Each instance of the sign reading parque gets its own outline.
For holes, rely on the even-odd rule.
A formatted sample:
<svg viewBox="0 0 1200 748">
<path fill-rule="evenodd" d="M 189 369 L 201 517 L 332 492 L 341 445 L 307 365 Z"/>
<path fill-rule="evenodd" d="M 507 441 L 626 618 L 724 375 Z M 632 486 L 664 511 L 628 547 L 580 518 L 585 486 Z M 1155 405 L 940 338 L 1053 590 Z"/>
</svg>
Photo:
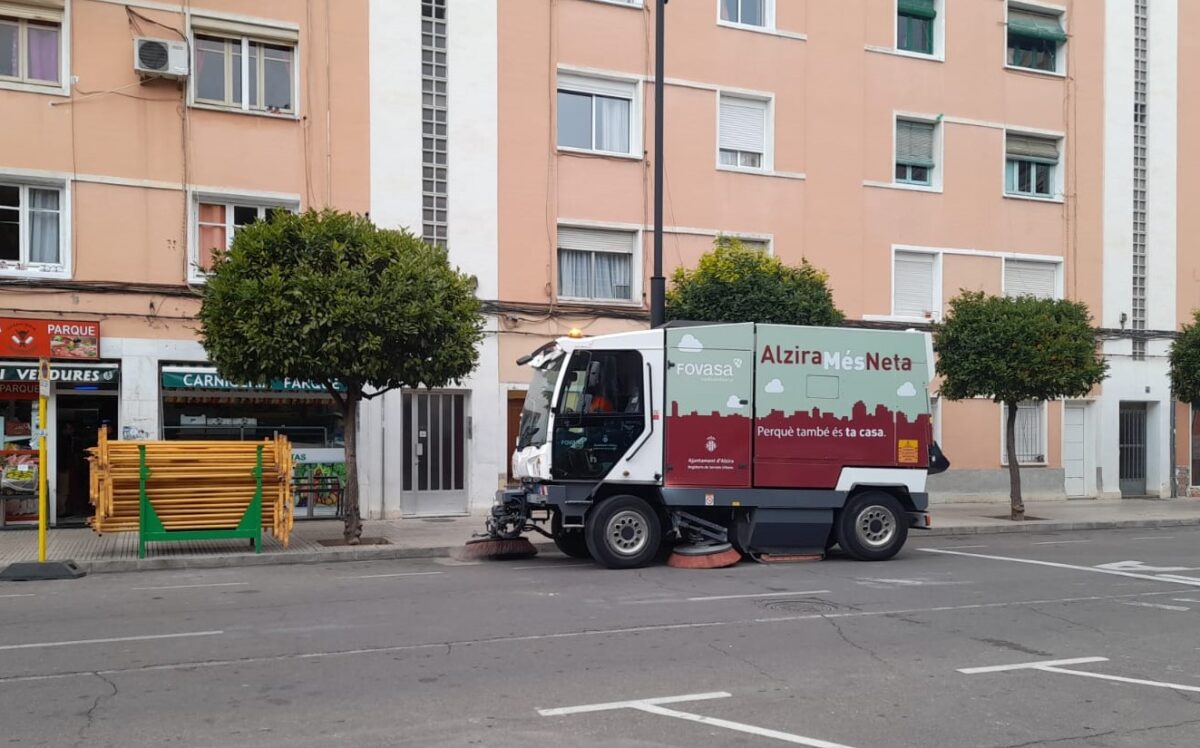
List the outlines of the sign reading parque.
<svg viewBox="0 0 1200 748">
<path fill-rule="evenodd" d="M 100 338 L 100 324 L 94 321 L 56 320 L 0 317 L 0 356 L 20 358 L 42 358 L 76 360 L 94 360 L 99 358 Z"/>
<path fill-rule="evenodd" d="M 235 390 L 327 393 L 325 386 L 319 383 L 287 378 L 271 381 L 269 385 L 250 385 L 232 382 L 211 371 L 198 370 L 194 372 L 172 371 L 162 371 L 161 386 L 166 389 Z M 344 385 L 338 383 L 334 386 L 340 391 L 345 391 Z"/>
</svg>

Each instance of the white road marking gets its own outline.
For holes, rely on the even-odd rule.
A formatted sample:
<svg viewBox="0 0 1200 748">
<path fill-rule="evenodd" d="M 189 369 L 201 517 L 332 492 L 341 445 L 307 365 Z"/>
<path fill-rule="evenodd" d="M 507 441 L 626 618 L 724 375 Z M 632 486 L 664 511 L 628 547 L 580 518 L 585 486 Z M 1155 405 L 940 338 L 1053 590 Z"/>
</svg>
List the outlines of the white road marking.
<svg viewBox="0 0 1200 748">
<path fill-rule="evenodd" d="M 294 654 L 268 655 L 235 659 L 179 662 L 95 671 L 91 670 L 47 674 L 0 677 L 0 684 L 72 678 L 92 675 L 96 672 L 105 675 L 237 666 L 256 663 L 433 650 L 449 650 L 460 647 L 636 634 L 707 628 L 742 627 L 768 624 L 851 618 L 926 614 L 975 610 L 1113 600 L 1170 595 L 1167 590 L 1125 594 L 970 604 L 919 608 L 804 614 L 785 616 L 692 623 L 648 625 L 644 626 L 572 631 L 547 634 L 495 637 L 482 639 L 449 641 Z"/>
<path fill-rule="evenodd" d="M 845 745 L 756 726 L 667 708 L 660 705 L 725 698 L 732 696 L 727 691 L 647 699 L 551 709 L 539 709 L 538 714 L 545 717 L 625 709 L 631 709 L 661 716 L 669 717 L 781 741 L 792 744 L 808 746 L 812 748 L 850 748 Z"/>
<path fill-rule="evenodd" d="M 1200 603 L 1200 599 L 1188 598 L 1172 598 L 1172 601 L 1177 602 Z"/>
<path fill-rule="evenodd" d="M 1189 607 L 1133 601 L 1120 601 L 1123 605 L 1143 607 L 1182 612 L 1189 611 Z"/>
<path fill-rule="evenodd" d="M 860 578 L 855 581 L 859 584 L 875 587 L 886 587 L 899 586 L 903 587 L 922 586 L 939 586 L 972 584 L 974 582 L 966 581 L 934 580 L 922 579 L 899 579 L 877 578 Z"/>
<path fill-rule="evenodd" d="M 1042 669 L 1049 667 L 1094 663 L 1109 661 L 1104 657 L 1085 657 L 1079 658 L 1066 659 L 1004 665 L 967 668 L 959 668 L 958 672 L 969 675 L 1013 671 L 1027 669 Z"/>
<path fill-rule="evenodd" d="M 553 570 L 567 568 L 592 567 L 596 565 L 591 562 L 585 562 L 581 563 L 559 563 L 508 567 L 512 571 L 524 570 Z"/>
<path fill-rule="evenodd" d="M 1002 556 L 968 553 L 942 549 L 922 548 L 923 551 L 991 560 L 1006 561 L 1051 567 L 1056 568 L 1114 575 L 1160 582 L 1166 582 L 1200 587 L 1200 579 L 1184 577 L 1144 574 L 1097 567 L 1092 567 L 1045 561 Z"/>
<path fill-rule="evenodd" d="M 340 579 L 365 579 L 386 578 L 403 577 L 418 576 L 439 575 L 445 573 L 441 571 L 426 571 L 424 572 L 415 572 L 393 573 L 375 574 L 365 575 L 347 576 L 337 577 Z"/>
<path fill-rule="evenodd" d="M 214 636 L 224 634 L 222 630 L 187 632 L 165 634 L 102 638 L 82 640 L 74 640 L 50 642 L 40 642 L 10 645 L 0 645 L 0 650 L 12 650 L 42 648 L 121 642 Z"/>
<path fill-rule="evenodd" d="M 766 598 L 807 596 L 830 593 L 830 590 L 812 590 L 810 591 L 791 591 L 729 595 L 707 596 L 680 598 L 661 598 L 630 600 L 621 600 L 618 604 L 627 605 L 670 604 L 692 602 L 700 602 Z"/>
<path fill-rule="evenodd" d="M 163 590 L 178 589 L 201 588 L 219 587 L 246 586 L 250 582 L 229 582 L 223 583 L 189 584 L 142 587 L 134 587 L 130 589 L 135 590 L 144 591 L 147 590 Z"/>
<path fill-rule="evenodd" d="M 958 546 L 945 546 L 944 549 L 972 549 L 985 548 L 989 546 L 985 545 L 960 545 Z"/>
<path fill-rule="evenodd" d="M 1071 660 L 1056 660 L 1001 666 L 959 669 L 958 672 L 968 674 L 992 673 L 1019 670 L 1035 670 L 1124 683 L 1200 693 L 1200 686 L 1180 684 L 1119 676 L 1088 671 L 1069 669 L 1061 666 L 1109 661 L 1106 657 L 1092 657 L 1090 658 L 1078 658 Z"/>
<path fill-rule="evenodd" d="M 658 705 L 727 698 L 733 695 L 728 692 L 711 692 L 705 693 L 683 695 L 603 703 L 570 707 L 564 707 L 549 709 L 537 709 L 538 714 L 543 717 L 562 716 L 630 708 L 636 705 Z"/>
<path fill-rule="evenodd" d="M 1033 545 L 1049 545 L 1066 544 L 1089 543 L 1093 541 L 1089 540 L 1060 540 L 1058 541 L 1041 541 L 1030 543 Z"/>
<path fill-rule="evenodd" d="M 35 596 L 35 593 L 21 593 L 17 594 L 8 594 L 0 595 L 0 598 L 7 598 L 26 597 Z"/>
<path fill-rule="evenodd" d="M 1143 562 L 1131 560 L 1130 560 L 1097 565 L 1097 568 L 1108 569 L 1120 571 L 1130 571 L 1150 573 L 1151 572 L 1166 572 L 1189 571 L 1194 569 L 1189 567 L 1169 566 L 1158 567 L 1145 564 Z"/>
<path fill-rule="evenodd" d="M 1175 536 L 1159 536 L 1139 536 L 1131 538 L 1133 540 L 1162 540 L 1175 539 Z"/>
</svg>

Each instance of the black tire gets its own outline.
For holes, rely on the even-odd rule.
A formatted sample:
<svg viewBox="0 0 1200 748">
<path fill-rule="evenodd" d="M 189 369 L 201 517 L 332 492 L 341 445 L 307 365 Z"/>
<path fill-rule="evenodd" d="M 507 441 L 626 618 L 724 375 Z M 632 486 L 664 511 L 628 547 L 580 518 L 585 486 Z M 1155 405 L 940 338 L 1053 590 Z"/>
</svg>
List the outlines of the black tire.
<svg viewBox="0 0 1200 748">
<path fill-rule="evenodd" d="M 838 545 L 853 558 L 863 561 L 882 561 L 894 557 L 906 542 L 908 531 L 908 517 L 899 501 L 892 495 L 877 490 L 853 496 L 838 514 L 836 521 Z"/>
<path fill-rule="evenodd" d="M 563 529 L 561 512 L 556 512 L 551 522 L 551 529 L 553 540 L 558 550 L 569 557 L 579 559 L 591 559 L 583 529 Z"/>
<path fill-rule="evenodd" d="M 609 498 L 593 508 L 587 518 L 584 532 L 591 557 L 604 566 L 611 569 L 624 569 L 640 567 L 652 561 L 657 554 L 662 542 L 661 522 L 657 513 L 645 500 L 634 496 L 623 495 Z"/>
</svg>

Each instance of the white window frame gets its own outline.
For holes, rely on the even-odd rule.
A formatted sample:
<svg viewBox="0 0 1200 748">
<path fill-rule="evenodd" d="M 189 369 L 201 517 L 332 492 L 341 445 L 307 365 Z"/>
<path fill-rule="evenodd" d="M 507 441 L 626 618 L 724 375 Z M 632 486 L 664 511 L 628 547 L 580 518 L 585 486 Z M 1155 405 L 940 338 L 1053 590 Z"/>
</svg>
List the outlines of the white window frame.
<svg viewBox="0 0 1200 748">
<path fill-rule="evenodd" d="M 757 174 L 774 174 L 774 142 L 775 138 L 774 115 L 774 96 L 761 96 L 749 95 L 741 92 L 719 91 L 716 97 L 716 132 L 715 165 L 718 170 Z M 763 142 L 764 150 L 759 167 L 721 164 L 721 134 L 720 130 L 721 112 L 721 103 L 725 100 L 761 105 L 764 109 L 764 123 Z"/>
<path fill-rule="evenodd" d="M 892 248 L 890 268 L 890 314 L 888 318 L 892 320 L 926 323 L 940 320 L 942 316 L 942 309 L 944 302 L 942 286 L 942 264 L 943 256 L 941 252 L 919 248 L 901 247 Z M 897 256 L 902 254 L 919 255 L 926 255 L 932 257 L 931 302 L 933 308 L 929 317 L 898 314 L 896 310 L 896 264 Z"/>
<path fill-rule="evenodd" d="M 1067 23 L 1068 19 L 1066 6 L 1022 0 L 1007 0 L 1004 9 L 1002 56 L 1002 64 L 1005 69 L 1029 74 L 1063 78 L 1067 77 L 1067 63 L 1069 38 L 1060 43 L 1055 55 L 1055 70 L 1049 71 L 1009 64 L 1008 59 L 1008 23 L 1009 11 L 1013 9 L 1058 16 L 1060 24 L 1065 34 L 1069 37 L 1070 33 Z"/>
<path fill-rule="evenodd" d="M 893 112 L 891 127 L 892 149 L 891 147 L 892 158 L 889 167 L 889 186 L 899 189 L 939 193 L 943 191 L 944 169 L 944 121 L 940 116 L 934 115 L 904 112 Z M 900 121 L 907 121 L 933 125 L 933 163 L 930 183 L 927 185 L 898 181 L 895 174 L 897 162 L 897 128 Z"/>
<path fill-rule="evenodd" d="M 1052 258 L 1042 259 L 1025 256 L 1017 257 L 1007 257 L 1002 257 L 1001 274 L 1001 295 L 1008 296 L 1007 281 L 1007 270 L 1009 262 L 1016 262 L 1030 264 L 1044 264 L 1050 267 L 1054 273 L 1054 290 L 1053 299 L 1062 299 L 1064 295 L 1063 284 L 1063 263 L 1061 258 Z"/>
<path fill-rule="evenodd" d="M 272 38 L 271 27 L 266 24 L 243 24 L 221 19 L 205 17 L 192 22 L 188 41 L 190 50 L 188 92 L 188 106 L 193 108 L 236 113 L 273 118 L 297 120 L 301 118 L 301 51 L 298 39 Z M 249 91 L 249 56 L 251 43 L 266 45 L 291 47 L 292 53 L 292 109 L 273 111 L 251 107 L 248 97 Z M 223 103 L 197 97 L 198 76 L 195 75 L 198 37 L 241 43 L 241 83 L 242 103 Z M 260 34 L 223 30 L 223 25 L 235 30 L 241 26 L 251 30 L 256 26 L 264 30 Z M 276 31 L 282 36 L 298 35 L 298 32 L 280 26 Z M 265 94 L 265 79 L 257 85 L 261 96 Z M 260 76 L 265 76 L 265 66 L 261 64 L 257 68 Z M 227 55 L 226 65 L 232 65 L 231 55 Z"/>
<path fill-rule="evenodd" d="M 59 9 L 38 4 L 27 4 L 17 1 L 4 2 L 0 0 L 0 17 L 11 18 L 19 21 L 19 71 L 27 65 L 28 51 L 26 37 L 27 22 L 57 24 L 59 28 L 59 69 L 57 82 L 43 82 L 22 77 L 0 77 L 0 89 L 12 90 L 61 96 L 70 96 L 71 0 L 65 0 L 63 8 Z"/>
<path fill-rule="evenodd" d="M 1029 402 L 1033 402 L 1039 411 L 1038 416 L 1040 423 L 1039 427 L 1041 440 L 1040 449 L 1042 459 L 1039 461 L 1019 462 L 1020 467 L 1044 467 L 1048 465 L 1048 409 L 1046 401 L 1027 401 L 1019 404 L 1018 409 L 1027 409 Z M 1000 417 L 1000 466 L 1008 467 L 1009 463 L 1007 452 L 1007 441 L 1006 428 L 1007 406 L 1001 403 L 999 409 Z"/>
<path fill-rule="evenodd" d="M 260 219 L 265 217 L 265 211 L 272 209 L 282 209 L 294 212 L 299 211 L 300 203 L 298 198 L 287 196 L 277 196 L 249 195 L 237 193 L 192 192 L 189 202 L 189 242 L 187 257 L 187 282 L 194 284 L 201 284 L 207 281 L 208 273 L 199 268 L 200 236 L 199 205 L 204 204 L 217 204 L 225 207 L 226 249 L 231 245 L 235 233 L 234 214 L 234 207 L 250 207 L 258 209 Z"/>
<path fill-rule="evenodd" d="M 1002 174 L 1001 189 L 1002 195 L 1006 198 L 1039 202 L 1062 203 L 1065 199 L 1065 162 L 1067 150 L 1065 134 L 1060 132 L 1005 127 L 1002 143 Z M 1058 149 L 1058 163 L 1052 167 L 1052 194 L 1048 196 L 1008 191 L 1008 173 L 1010 160 L 1008 156 L 1007 143 L 1009 134 L 1055 141 Z M 1010 159 L 1016 161 L 1022 159 Z"/>
<path fill-rule="evenodd" d="M 570 303 L 583 303 L 603 306 L 626 307 L 642 307 L 643 285 L 644 230 L 640 228 L 627 228 L 623 226 L 601 226 L 588 222 L 577 223 L 561 221 L 557 224 L 554 245 L 554 277 L 555 299 Z M 629 234 L 633 237 L 632 244 L 630 283 L 630 300 L 571 296 L 562 295 L 559 285 L 559 245 L 557 233 L 561 228 L 570 228 L 593 231 L 604 231 Z"/>
<path fill-rule="evenodd" d="M 643 156 L 642 134 L 643 124 L 643 105 L 642 80 L 631 77 L 587 74 L 558 70 L 555 90 L 555 113 L 552 136 L 558 152 L 578 154 L 586 154 L 642 160 Z M 624 99 L 630 101 L 629 112 L 629 138 L 630 152 L 611 151 L 560 145 L 558 141 L 558 114 L 557 97 L 559 90 L 582 95 Z M 595 143 L 595 124 L 593 107 L 592 139 Z"/>
<path fill-rule="evenodd" d="M 20 188 L 20 207 L 19 217 L 20 229 L 19 248 L 21 259 L 14 261 L 0 260 L 0 277 L 19 278 L 70 279 L 72 267 L 70 252 L 72 246 L 71 235 L 72 218 L 71 213 L 71 190 L 67 179 L 30 179 L 26 177 L 11 177 L 0 172 L 0 184 Z M 29 263 L 29 205 L 28 190 L 32 189 L 57 190 L 59 194 L 59 262 L 53 264 Z"/>
<path fill-rule="evenodd" d="M 934 0 L 936 13 L 933 26 L 933 38 L 934 50 L 932 54 L 927 54 L 900 49 L 898 45 L 899 41 L 897 23 L 893 23 L 893 38 L 892 51 L 897 55 L 918 59 L 945 62 L 946 26 L 945 16 L 947 3 L 943 0 Z M 893 19 L 899 19 L 899 0 L 893 0 Z"/>
<path fill-rule="evenodd" d="M 593 2 L 640 10 L 644 10 L 644 0 L 590 0 Z"/>
<path fill-rule="evenodd" d="M 740 21 L 726 21 L 721 16 L 723 0 L 716 0 L 716 25 L 734 29 L 762 32 L 774 32 L 776 28 L 776 10 L 775 6 L 776 0 L 763 0 L 763 9 L 764 25 L 745 24 Z M 739 19 L 741 15 L 741 4 L 742 0 L 738 0 Z"/>
</svg>

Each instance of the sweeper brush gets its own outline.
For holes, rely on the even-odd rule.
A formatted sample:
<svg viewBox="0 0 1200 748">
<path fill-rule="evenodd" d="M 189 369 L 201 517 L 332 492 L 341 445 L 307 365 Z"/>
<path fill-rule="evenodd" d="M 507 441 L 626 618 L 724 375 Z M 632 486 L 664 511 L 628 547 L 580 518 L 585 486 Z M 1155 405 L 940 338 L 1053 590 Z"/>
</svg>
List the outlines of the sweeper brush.
<svg viewBox="0 0 1200 748">
<path fill-rule="evenodd" d="M 667 562 L 668 566 L 676 568 L 695 569 L 702 569 L 723 568 L 733 566 L 742 560 L 742 554 L 729 543 L 721 543 L 710 545 L 682 545 L 675 547 Z"/>
<path fill-rule="evenodd" d="M 504 538 L 482 537 L 467 541 L 461 553 L 462 560 L 507 560 L 529 558 L 537 555 L 537 549 L 527 538 L 521 537 L 508 539 Z"/>
</svg>

